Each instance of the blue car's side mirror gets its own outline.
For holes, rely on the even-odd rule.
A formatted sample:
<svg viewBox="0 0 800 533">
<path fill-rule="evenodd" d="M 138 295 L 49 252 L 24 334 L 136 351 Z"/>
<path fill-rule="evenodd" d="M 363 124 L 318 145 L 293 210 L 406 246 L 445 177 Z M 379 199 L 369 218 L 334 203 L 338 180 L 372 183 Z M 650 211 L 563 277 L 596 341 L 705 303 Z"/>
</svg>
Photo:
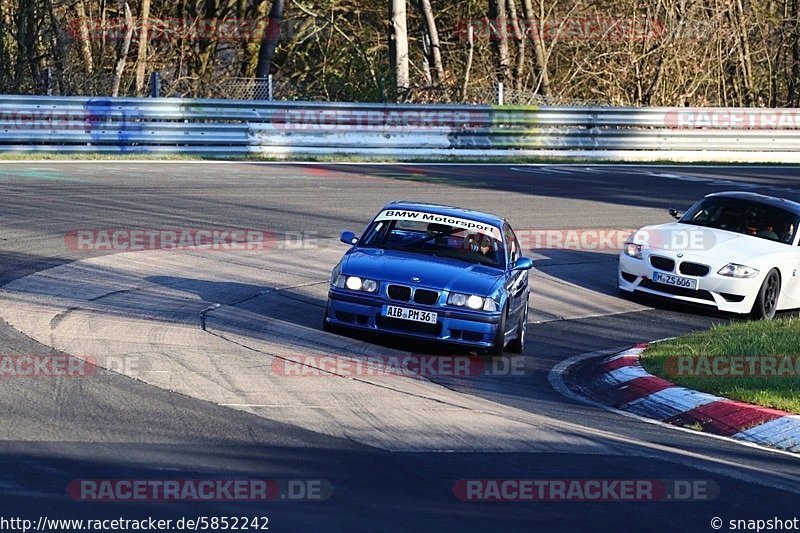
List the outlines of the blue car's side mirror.
<svg viewBox="0 0 800 533">
<path fill-rule="evenodd" d="M 529 258 L 525 257 L 521 257 L 513 264 L 511 269 L 512 271 L 521 270 L 530 270 L 533 266 L 533 261 Z"/>
<path fill-rule="evenodd" d="M 350 245 L 354 245 L 358 243 L 358 239 L 352 231 L 346 231 L 341 233 L 340 238 L 342 242 Z"/>
</svg>

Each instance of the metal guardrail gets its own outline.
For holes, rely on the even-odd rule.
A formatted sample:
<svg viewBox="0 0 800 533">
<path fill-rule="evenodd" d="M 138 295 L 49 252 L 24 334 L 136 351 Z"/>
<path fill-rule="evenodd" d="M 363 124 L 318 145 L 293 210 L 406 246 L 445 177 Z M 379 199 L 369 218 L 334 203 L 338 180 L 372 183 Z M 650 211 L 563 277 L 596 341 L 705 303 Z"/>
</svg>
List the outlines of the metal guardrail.
<svg viewBox="0 0 800 533">
<path fill-rule="evenodd" d="M 772 161 L 800 162 L 800 109 L 708 108 L 664 108 L 413 105 L 227 100 L 213 100 L 0 96 L 0 152 L 165 154 L 163 153 L 236 156 L 259 154 L 278 156 L 343 155 L 407 158 L 422 157 L 572 157 L 627 160 Z"/>
</svg>

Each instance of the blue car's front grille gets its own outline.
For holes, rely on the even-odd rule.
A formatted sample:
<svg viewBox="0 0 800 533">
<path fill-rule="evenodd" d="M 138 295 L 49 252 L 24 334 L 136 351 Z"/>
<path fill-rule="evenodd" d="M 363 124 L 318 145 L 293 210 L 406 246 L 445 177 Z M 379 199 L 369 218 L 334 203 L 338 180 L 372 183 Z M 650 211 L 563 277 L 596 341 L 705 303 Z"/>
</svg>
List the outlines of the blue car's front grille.
<svg viewBox="0 0 800 533">
<path fill-rule="evenodd" d="M 389 285 L 387 289 L 387 294 L 390 299 L 401 301 L 409 301 L 411 297 L 411 288 L 406 286 L 398 285 Z"/>
<path fill-rule="evenodd" d="M 435 305 L 438 301 L 440 292 L 432 290 L 418 288 L 413 291 L 413 302 L 422 305 Z M 408 302 L 412 300 L 412 288 L 408 286 L 392 284 L 387 287 L 387 294 L 390 299 L 398 301 Z"/>
<path fill-rule="evenodd" d="M 433 305 L 437 303 L 440 294 L 436 291 L 424 289 L 417 289 L 414 293 L 414 302 L 418 304 L 427 305 Z"/>
</svg>

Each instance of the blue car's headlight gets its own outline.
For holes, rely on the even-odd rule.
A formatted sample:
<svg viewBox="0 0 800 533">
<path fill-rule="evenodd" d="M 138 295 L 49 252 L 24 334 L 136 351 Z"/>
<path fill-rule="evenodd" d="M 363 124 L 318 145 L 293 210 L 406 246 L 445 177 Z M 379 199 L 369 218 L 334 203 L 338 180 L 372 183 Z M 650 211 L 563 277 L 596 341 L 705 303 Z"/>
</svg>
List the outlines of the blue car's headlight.
<svg viewBox="0 0 800 533">
<path fill-rule="evenodd" d="M 496 302 L 491 298 L 486 298 L 479 296 L 460 293 L 450 293 L 447 300 L 448 305 L 451 305 L 459 307 L 466 307 L 473 310 L 496 311 L 497 307 Z"/>
<path fill-rule="evenodd" d="M 339 275 L 333 285 L 338 288 L 345 288 L 356 291 L 362 291 L 372 293 L 377 292 L 379 285 L 377 281 L 356 276 L 349 276 Z"/>
</svg>

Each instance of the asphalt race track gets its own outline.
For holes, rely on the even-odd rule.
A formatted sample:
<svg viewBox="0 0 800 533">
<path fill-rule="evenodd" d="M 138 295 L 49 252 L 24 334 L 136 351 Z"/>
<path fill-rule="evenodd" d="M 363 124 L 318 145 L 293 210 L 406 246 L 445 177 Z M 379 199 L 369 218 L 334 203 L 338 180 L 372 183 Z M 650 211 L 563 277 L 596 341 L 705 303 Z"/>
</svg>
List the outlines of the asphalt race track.
<svg viewBox="0 0 800 533">
<path fill-rule="evenodd" d="M 626 229 L 669 220 L 667 208 L 684 209 L 704 194 L 725 190 L 748 190 L 800 200 L 799 170 L 791 167 L 530 166 L 201 163 L 28 162 L 0 164 L 0 355 L 67 353 L 99 365 L 82 377 L 3 378 L 0 387 L 0 517 L 70 519 L 267 516 L 271 531 L 464 531 L 711 530 L 711 518 L 734 519 L 791 519 L 799 515 L 800 458 L 626 418 L 567 399 L 551 386 L 548 373 L 559 362 L 582 353 L 608 351 L 709 327 L 734 317 L 617 294 L 615 251 L 542 248 L 527 254 L 535 259 L 524 372 L 518 375 L 407 378 L 389 375 L 344 378 L 287 376 L 276 370 L 304 355 L 329 356 L 400 355 L 438 350 L 402 341 L 325 333 L 320 328 L 329 272 L 346 248 L 336 237 L 345 228 L 359 232 L 384 203 L 397 199 L 443 203 L 504 214 L 516 230 Z M 334 494 L 324 501 L 86 502 L 67 495 L 71 481 L 86 479 L 239 479 L 326 480 Z M 612 479 L 705 481 L 719 487 L 719 495 L 707 501 L 465 502 L 453 495 L 458 479 Z M 73 245 L 74 231 L 106 229 L 256 229 L 275 236 L 271 248 L 257 251 L 193 250 L 87 251 Z"/>
</svg>

